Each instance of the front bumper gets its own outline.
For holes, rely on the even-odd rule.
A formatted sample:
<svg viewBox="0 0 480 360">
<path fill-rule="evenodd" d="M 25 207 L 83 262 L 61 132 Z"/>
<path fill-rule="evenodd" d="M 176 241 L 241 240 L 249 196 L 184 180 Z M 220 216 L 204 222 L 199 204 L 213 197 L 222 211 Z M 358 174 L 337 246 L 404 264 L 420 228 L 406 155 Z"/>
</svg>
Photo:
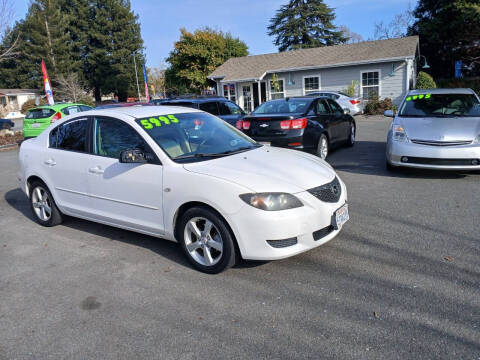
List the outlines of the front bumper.
<svg viewBox="0 0 480 360">
<path fill-rule="evenodd" d="M 394 166 L 399 166 L 417 168 L 445 170 L 480 170 L 480 148 L 480 144 L 473 144 L 457 146 L 436 146 L 416 144 L 411 142 L 401 142 L 393 141 L 390 136 L 387 142 L 387 148 L 386 152 L 387 162 Z M 479 165 L 473 165 L 471 161 L 478 160 Z M 408 161 L 401 161 L 404 157 L 408 158 Z"/>
<path fill-rule="evenodd" d="M 265 211 L 257 209 L 248 205 L 243 207 L 239 212 L 229 218 L 229 222 L 234 232 L 243 258 L 253 260 L 275 260 L 290 257 L 317 247 L 333 239 L 341 231 L 330 228 L 332 224 L 332 217 L 338 209 L 342 207 L 347 201 L 347 193 L 345 185 L 340 181 L 342 188 L 342 193 L 337 203 L 327 203 L 321 201 L 306 191 L 294 195 L 303 202 L 304 207 L 281 211 Z M 296 237 L 296 242 L 289 246 L 278 248 L 271 245 L 266 241 L 290 240 Z"/>
</svg>

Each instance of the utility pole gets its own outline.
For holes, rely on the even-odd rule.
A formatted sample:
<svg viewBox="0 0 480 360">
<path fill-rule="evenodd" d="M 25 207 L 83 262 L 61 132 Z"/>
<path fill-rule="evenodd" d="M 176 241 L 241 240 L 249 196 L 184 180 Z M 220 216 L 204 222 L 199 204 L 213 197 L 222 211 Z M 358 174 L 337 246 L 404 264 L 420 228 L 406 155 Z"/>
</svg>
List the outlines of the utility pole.
<svg viewBox="0 0 480 360">
<path fill-rule="evenodd" d="M 136 62 L 136 58 L 134 53 L 133 58 L 134 56 L 134 61 L 135 71 L 137 87 L 138 95 L 138 100 L 141 101 L 139 86 L 138 76 Z"/>
</svg>

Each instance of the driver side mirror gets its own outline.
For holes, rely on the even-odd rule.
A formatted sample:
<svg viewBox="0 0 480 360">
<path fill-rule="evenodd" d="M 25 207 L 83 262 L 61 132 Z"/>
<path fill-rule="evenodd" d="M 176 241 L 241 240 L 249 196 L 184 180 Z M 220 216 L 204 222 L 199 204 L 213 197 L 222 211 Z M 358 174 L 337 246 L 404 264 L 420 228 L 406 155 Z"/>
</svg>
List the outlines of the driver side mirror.
<svg viewBox="0 0 480 360">
<path fill-rule="evenodd" d="M 148 162 L 146 158 L 145 154 L 142 150 L 136 149 L 127 149 L 129 150 L 125 150 L 120 153 L 119 162 L 122 163 L 139 163 L 143 164 Z"/>
<path fill-rule="evenodd" d="M 393 110 L 387 110 L 384 112 L 384 116 L 387 117 L 392 117 L 392 119 L 395 115 Z"/>
</svg>

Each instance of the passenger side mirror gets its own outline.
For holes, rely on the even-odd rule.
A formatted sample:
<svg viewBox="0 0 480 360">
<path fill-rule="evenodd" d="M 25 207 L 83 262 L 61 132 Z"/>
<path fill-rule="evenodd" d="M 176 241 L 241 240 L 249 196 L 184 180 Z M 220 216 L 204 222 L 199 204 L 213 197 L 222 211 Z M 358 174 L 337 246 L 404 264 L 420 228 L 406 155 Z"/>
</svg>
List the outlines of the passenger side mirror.
<svg viewBox="0 0 480 360">
<path fill-rule="evenodd" d="M 147 160 L 145 154 L 142 150 L 136 149 L 129 149 L 121 152 L 120 155 L 119 162 L 122 163 L 147 163 Z"/>
<path fill-rule="evenodd" d="M 387 117 L 392 117 L 392 119 L 395 115 L 393 110 L 387 110 L 384 112 L 384 116 Z"/>
</svg>

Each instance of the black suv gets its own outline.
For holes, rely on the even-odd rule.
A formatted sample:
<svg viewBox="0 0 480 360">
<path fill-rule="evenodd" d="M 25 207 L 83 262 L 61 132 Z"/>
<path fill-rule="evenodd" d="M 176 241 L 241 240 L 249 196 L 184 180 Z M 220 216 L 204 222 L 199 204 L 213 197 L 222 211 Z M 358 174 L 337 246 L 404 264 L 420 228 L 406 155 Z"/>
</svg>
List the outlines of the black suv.
<svg viewBox="0 0 480 360">
<path fill-rule="evenodd" d="M 172 99 L 151 100 L 152 104 L 164 106 L 183 106 L 198 109 L 209 113 L 219 117 L 233 126 L 245 115 L 245 112 L 236 104 L 222 97 L 203 97 L 182 98 L 181 97 Z"/>
</svg>

